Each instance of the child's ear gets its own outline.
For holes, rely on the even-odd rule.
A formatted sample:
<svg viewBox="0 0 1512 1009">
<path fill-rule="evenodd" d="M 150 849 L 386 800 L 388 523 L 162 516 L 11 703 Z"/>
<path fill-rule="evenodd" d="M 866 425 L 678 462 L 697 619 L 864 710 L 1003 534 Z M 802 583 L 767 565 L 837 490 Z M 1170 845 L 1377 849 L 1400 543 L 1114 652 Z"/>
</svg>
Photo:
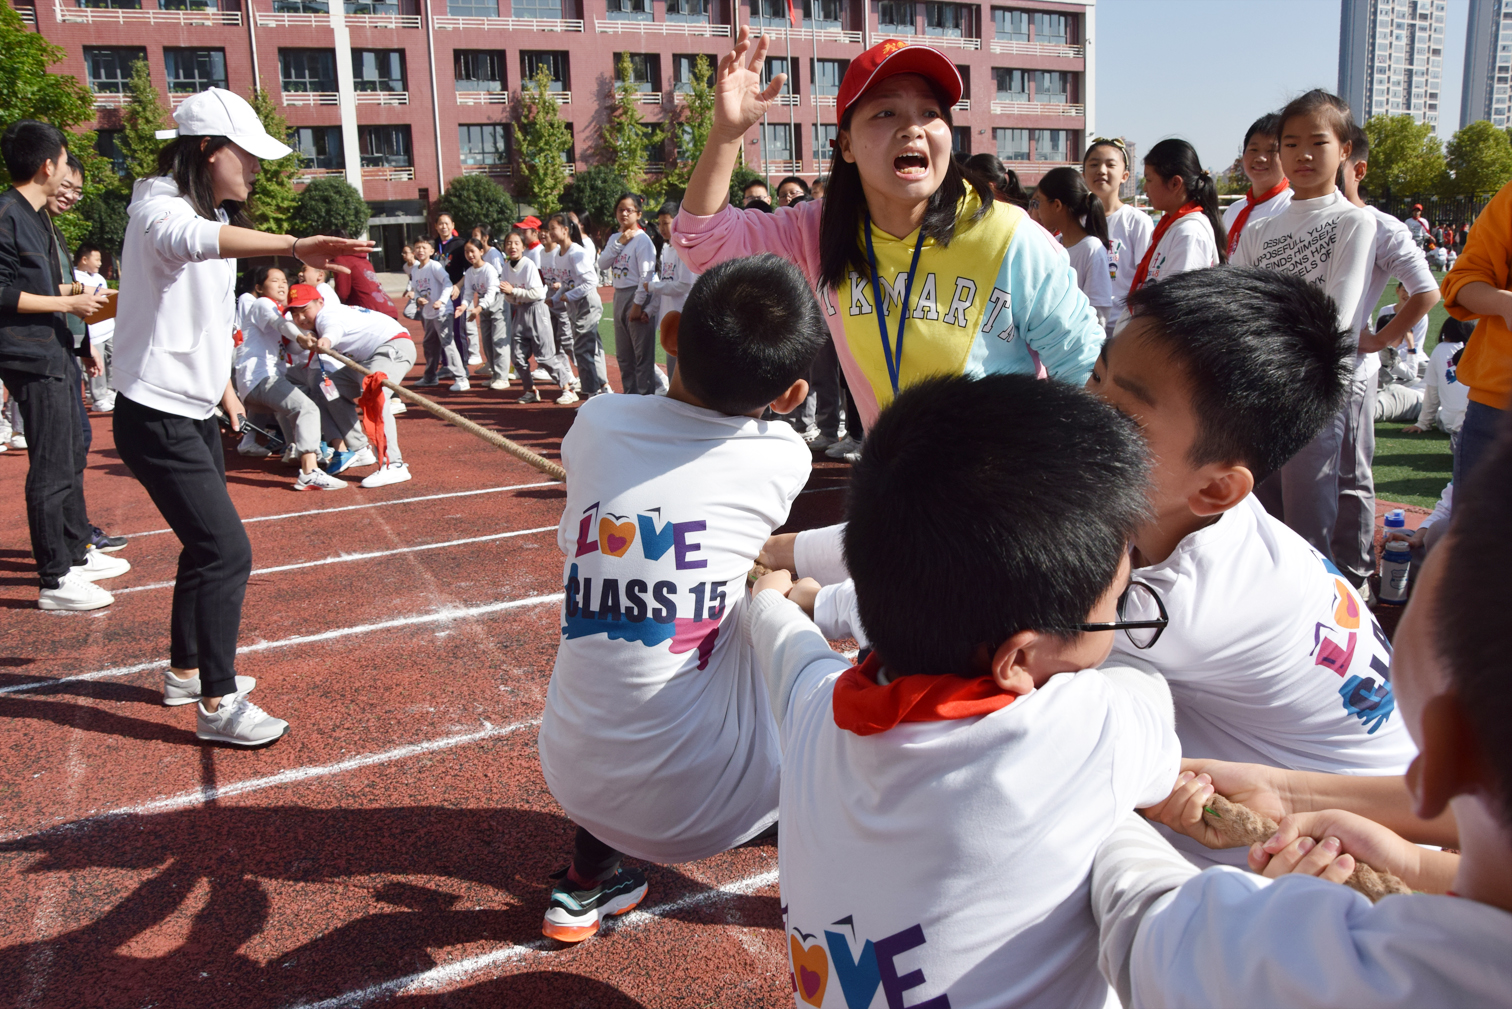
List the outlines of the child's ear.
<svg viewBox="0 0 1512 1009">
<path fill-rule="evenodd" d="M 673 311 L 666 314 L 660 322 L 660 343 L 667 355 L 675 357 L 678 353 L 678 338 L 681 312 Z"/>
<path fill-rule="evenodd" d="M 1424 706 L 1420 721 L 1423 748 L 1409 766 L 1406 779 L 1416 815 L 1424 819 L 1432 819 L 1442 814 L 1454 797 L 1464 794 L 1486 794 L 1492 776 L 1487 774 L 1485 755 L 1479 744 L 1475 728 L 1459 697 L 1451 692 L 1431 697 Z"/>
<path fill-rule="evenodd" d="M 790 413 L 800 405 L 808 396 L 809 386 L 806 380 L 798 379 L 780 396 L 771 402 L 770 407 L 775 413 L 784 414 Z"/>
<path fill-rule="evenodd" d="M 1255 481 L 1252 472 L 1246 467 L 1239 465 L 1215 465 L 1203 468 L 1208 479 L 1188 499 L 1189 507 L 1193 514 L 1205 517 L 1219 515 L 1235 507 L 1254 490 Z"/>
<path fill-rule="evenodd" d="M 998 646 L 991 659 L 991 675 L 998 687 L 1005 692 L 1020 695 L 1027 694 L 1036 687 L 1031 669 L 1033 649 L 1040 636 L 1037 631 L 1025 630 L 1015 634 Z"/>
</svg>

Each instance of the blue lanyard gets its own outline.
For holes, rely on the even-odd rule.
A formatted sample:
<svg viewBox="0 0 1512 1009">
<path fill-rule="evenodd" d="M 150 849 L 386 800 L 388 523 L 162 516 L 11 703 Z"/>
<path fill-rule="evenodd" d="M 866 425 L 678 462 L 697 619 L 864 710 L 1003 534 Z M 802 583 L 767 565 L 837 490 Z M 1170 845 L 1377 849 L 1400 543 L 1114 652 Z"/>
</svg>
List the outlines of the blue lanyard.
<svg viewBox="0 0 1512 1009">
<path fill-rule="evenodd" d="M 912 284 L 922 248 L 924 234 L 921 226 L 906 280 L 904 294 L 900 307 L 900 318 L 898 323 L 895 350 L 887 330 L 879 273 L 872 240 L 872 226 L 868 215 L 866 219 L 866 243 L 875 301 L 875 309 L 883 349 L 894 396 L 898 395 L 905 325 L 909 314 L 909 307 Z"/>
</svg>

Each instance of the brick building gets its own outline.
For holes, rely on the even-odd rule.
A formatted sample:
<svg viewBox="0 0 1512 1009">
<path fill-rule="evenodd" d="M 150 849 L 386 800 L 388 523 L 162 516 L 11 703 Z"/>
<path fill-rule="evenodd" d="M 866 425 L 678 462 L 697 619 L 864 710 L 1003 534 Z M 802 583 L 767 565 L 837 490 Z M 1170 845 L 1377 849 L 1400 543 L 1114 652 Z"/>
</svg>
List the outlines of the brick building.
<svg viewBox="0 0 1512 1009">
<path fill-rule="evenodd" d="M 958 150 L 996 153 L 1030 183 L 1050 167 L 1075 162 L 1094 125 L 1094 4 L 1024 0 L 1003 6 L 905 0 L 800 0 L 803 28 L 793 28 L 785 0 L 139 0 L 76 0 L 16 8 L 68 56 L 56 70 L 75 75 L 95 92 L 103 150 L 110 151 L 133 62 L 145 57 L 157 84 L 172 102 L 213 85 L 248 95 L 258 83 L 280 101 L 311 177 L 340 174 L 363 193 L 373 209 L 372 234 L 392 254 L 399 236 L 417 231 L 430 204 L 457 175 L 483 173 L 510 187 L 513 171 L 512 125 L 520 87 L 545 66 L 574 136 L 573 169 L 592 165 L 620 52 L 628 52 L 649 123 L 675 116 L 698 52 L 716 62 L 742 24 L 775 36 L 768 72 L 790 74 L 786 94 L 747 138 L 746 162 L 774 179 L 791 173 L 814 179 L 827 166 L 837 90 L 849 60 L 882 38 L 900 34 L 939 47 L 955 57 L 968 88 L 954 114 Z"/>
</svg>

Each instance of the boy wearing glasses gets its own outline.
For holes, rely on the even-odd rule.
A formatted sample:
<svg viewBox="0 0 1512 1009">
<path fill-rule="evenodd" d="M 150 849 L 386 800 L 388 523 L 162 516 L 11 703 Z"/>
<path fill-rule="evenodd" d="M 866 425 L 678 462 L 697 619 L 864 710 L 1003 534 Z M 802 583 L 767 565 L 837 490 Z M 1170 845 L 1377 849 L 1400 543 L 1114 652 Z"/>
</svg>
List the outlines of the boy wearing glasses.
<svg viewBox="0 0 1512 1009">
<path fill-rule="evenodd" d="M 1101 1009 L 1110 994 L 1096 964 L 1097 932 L 1089 904 L 1089 873 L 1095 851 L 1129 809 L 1161 801 L 1169 794 L 1179 761 L 1169 690 L 1162 678 L 1141 664 L 1107 660 L 1130 575 L 1129 540 L 1146 515 L 1148 463 L 1138 431 L 1097 399 L 1059 382 L 1002 374 L 931 379 L 906 388 L 876 420 L 852 477 L 844 539 L 858 610 L 875 650 L 857 667 L 836 653 L 788 594 L 790 573 L 776 570 L 756 582 L 743 626 L 767 688 L 782 750 L 778 848 L 781 897 L 796 998 L 808 1006 L 900 1006 L 1047 1005 Z"/>
<path fill-rule="evenodd" d="M 1169 612 L 1169 628 L 1145 649 L 1120 634 L 1113 646 L 1114 660 L 1136 655 L 1163 673 L 1174 697 L 1183 756 L 1265 764 L 1297 770 L 1370 775 L 1402 775 L 1416 751 L 1397 712 L 1388 673 L 1392 646 L 1339 569 L 1260 506 L 1251 489 L 1307 443 L 1338 409 L 1353 367 L 1356 338 L 1338 328 L 1332 300 L 1303 281 L 1268 270 L 1234 267 L 1175 276 L 1129 296 L 1129 321 L 1105 344 L 1087 387 L 1138 423 L 1154 462 L 1150 519 L 1133 535 L 1135 578 L 1155 588 Z M 1167 834 L 1194 863 L 1245 865 L 1245 848 L 1213 852 L 1186 837 Z"/>
</svg>

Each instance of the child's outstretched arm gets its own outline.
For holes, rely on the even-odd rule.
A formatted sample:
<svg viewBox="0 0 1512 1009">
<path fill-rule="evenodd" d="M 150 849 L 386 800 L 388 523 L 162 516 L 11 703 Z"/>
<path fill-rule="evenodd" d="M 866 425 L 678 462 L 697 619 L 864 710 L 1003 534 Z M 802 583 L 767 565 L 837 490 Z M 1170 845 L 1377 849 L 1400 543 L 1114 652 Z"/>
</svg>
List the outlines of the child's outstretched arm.
<svg viewBox="0 0 1512 1009">
<path fill-rule="evenodd" d="M 849 661 L 834 652 L 823 635 L 794 603 L 785 598 L 794 586 L 788 571 L 780 570 L 764 574 L 752 587 L 751 598 L 744 617 L 744 632 L 767 687 L 769 699 L 777 725 L 782 725 L 799 678 L 817 665 L 825 672 L 842 671 L 850 666 Z"/>
<path fill-rule="evenodd" d="M 1389 829 L 1365 817 L 1341 809 L 1285 816 L 1279 823 L 1277 833 L 1268 841 L 1251 846 L 1248 859 L 1251 869 L 1272 878 L 1288 873 L 1304 873 L 1342 883 L 1352 874 L 1356 860 L 1395 875 L 1415 890 L 1441 894 L 1451 890 L 1460 862 L 1459 855 L 1414 844 Z"/>
</svg>

